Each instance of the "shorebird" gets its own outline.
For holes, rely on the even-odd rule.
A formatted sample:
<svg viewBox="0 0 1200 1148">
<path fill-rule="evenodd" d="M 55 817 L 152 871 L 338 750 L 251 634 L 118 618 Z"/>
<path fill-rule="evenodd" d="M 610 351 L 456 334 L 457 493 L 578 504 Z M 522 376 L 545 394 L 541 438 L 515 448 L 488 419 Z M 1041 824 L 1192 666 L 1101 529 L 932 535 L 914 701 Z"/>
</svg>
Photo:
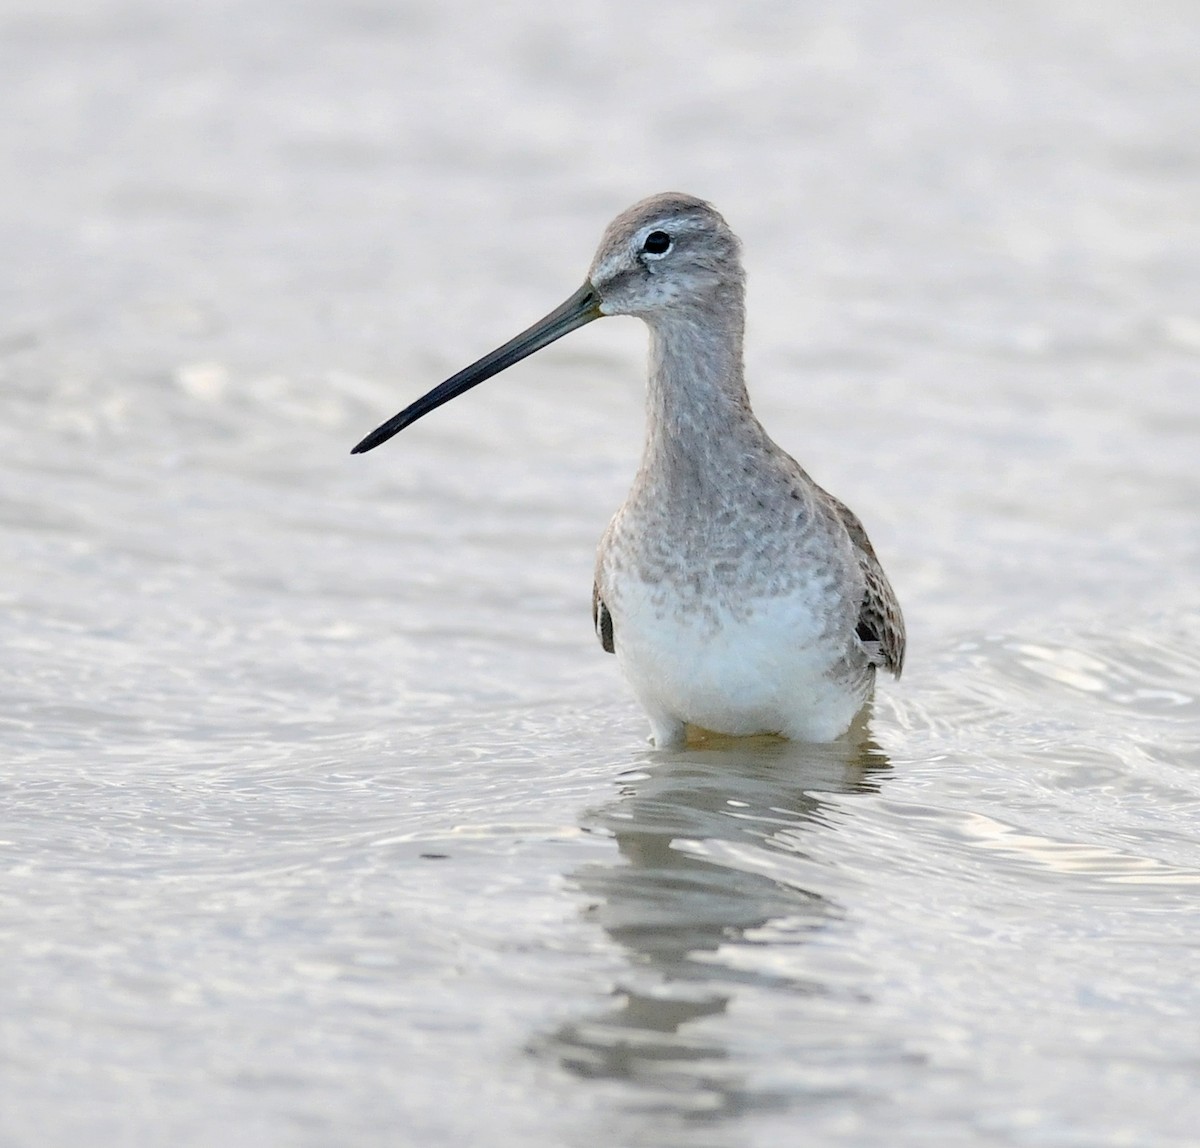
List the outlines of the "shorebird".
<svg viewBox="0 0 1200 1148">
<path fill-rule="evenodd" d="M 643 200 L 621 214 L 607 227 L 583 287 L 540 321 L 438 386 L 364 438 L 352 453 L 369 451 L 439 406 L 577 328 L 603 316 L 630 315 L 643 319 L 650 331 L 647 425 L 641 463 L 629 494 L 599 543 L 592 600 L 594 626 L 604 650 L 614 654 L 649 718 L 655 746 L 674 749 L 685 743 L 689 727 L 730 735 L 770 734 L 822 743 L 842 736 L 871 697 L 878 667 L 900 676 L 906 636 L 899 604 L 862 525 L 851 510 L 821 487 L 771 439 L 751 410 L 743 372 L 744 276 L 738 239 L 710 203 L 671 192 Z"/>
</svg>

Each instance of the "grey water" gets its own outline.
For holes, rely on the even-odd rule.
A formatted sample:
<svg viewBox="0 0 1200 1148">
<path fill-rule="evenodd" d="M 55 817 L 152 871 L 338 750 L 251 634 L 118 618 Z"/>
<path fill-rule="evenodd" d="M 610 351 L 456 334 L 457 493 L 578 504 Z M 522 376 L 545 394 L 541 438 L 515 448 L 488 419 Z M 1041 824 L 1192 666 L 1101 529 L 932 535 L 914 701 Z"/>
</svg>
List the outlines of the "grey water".
<svg viewBox="0 0 1200 1148">
<path fill-rule="evenodd" d="M 1193 1145 L 1200 1140 L 1200 15 L 1192 3 L 675 2 L 586 5 L 137 0 L 5 0 L 0 7 L 0 1143 L 17 1146 L 116 1145 Z M 905 608 L 911 641 L 904 680 L 883 683 L 862 744 L 715 743 L 661 755 L 590 626 L 593 547 L 631 479 L 640 450 L 644 333 L 634 320 L 593 324 L 361 458 L 348 453 L 364 432 L 574 291 L 605 222 L 638 197 L 665 189 L 711 198 L 743 238 L 749 277 L 748 377 L 758 412 L 777 440 L 864 519 Z"/>
</svg>

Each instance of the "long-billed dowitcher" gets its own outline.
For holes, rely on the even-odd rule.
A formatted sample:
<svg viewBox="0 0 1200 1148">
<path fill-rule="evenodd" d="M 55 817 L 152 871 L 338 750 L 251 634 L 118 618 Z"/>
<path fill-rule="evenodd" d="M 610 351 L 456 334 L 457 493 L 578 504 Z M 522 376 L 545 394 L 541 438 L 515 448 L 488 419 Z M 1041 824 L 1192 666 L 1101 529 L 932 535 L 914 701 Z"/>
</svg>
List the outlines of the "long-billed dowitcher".
<svg viewBox="0 0 1200 1148">
<path fill-rule="evenodd" d="M 642 461 L 630 492 L 599 543 L 593 594 L 593 622 L 604 649 L 615 655 L 650 720 L 656 746 L 679 747 L 689 726 L 732 735 L 773 733 L 800 740 L 829 741 L 843 735 L 872 693 L 877 666 L 901 674 L 906 635 L 898 602 L 858 517 L 820 486 L 770 438 L 751 410 L 743 373 L 744 279 L 738 239 L 709 203 L 670 192 L 643 200 L 617 217 L 606 230 L 583 287 L 545 318 L 435 388 L 363 439 L 353 453 L 369 451 L 432 410 L 568 333 L 604 315 L 634 315 L 644 320 L 650 331 L 647 427 Z"/>
</svg>

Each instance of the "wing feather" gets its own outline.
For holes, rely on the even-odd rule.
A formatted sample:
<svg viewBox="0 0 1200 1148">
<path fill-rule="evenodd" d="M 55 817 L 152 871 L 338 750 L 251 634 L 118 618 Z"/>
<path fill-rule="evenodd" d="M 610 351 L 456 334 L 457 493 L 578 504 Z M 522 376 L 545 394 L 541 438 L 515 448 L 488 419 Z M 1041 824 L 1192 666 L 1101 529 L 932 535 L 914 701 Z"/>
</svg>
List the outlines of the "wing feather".
<svg viewBox="0 0 1200 1148">
<path fill-rule="evenodd" d="M 836 511 L 854 547 L 865 582 L 865 590 L 857 625 L 857 634 L 873 660 L 899 678 L 903 668 L 906 644 L 905 626 L 899 603 L 860 520 L 848 507 L 826 492 L 826 496 Z"/>
<path fill-rule="evenodd" d="M 612 616 L 600 596 L 598 582 L 593 582 L 592 613 L 594 628 L 604 650 L 609 653 L 614 653 L 615 649 Z"/>
</svg>

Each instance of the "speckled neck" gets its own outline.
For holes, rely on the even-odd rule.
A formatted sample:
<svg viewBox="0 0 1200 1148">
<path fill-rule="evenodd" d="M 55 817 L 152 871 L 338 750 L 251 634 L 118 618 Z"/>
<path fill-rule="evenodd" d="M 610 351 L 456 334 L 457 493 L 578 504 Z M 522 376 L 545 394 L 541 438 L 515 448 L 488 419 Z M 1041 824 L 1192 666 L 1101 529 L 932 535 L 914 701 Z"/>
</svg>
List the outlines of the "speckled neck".
<svg viewBox="0 0 1200 1148">
<path fill-rule="evenodd" d="M 650 344 L 646 436 L 639 480 L 657 486 L 674 501 L 685 494 L 688 502 L 700 501 L 715 489 L 728 492 L 730 471 L 752 441 L 759 445 L 766 436 L 750 408 L 743 372 L 743 309 L 740 294 L 722 300 L 719 308 L 678 309 L 648 318 Z"/>
</svg>

